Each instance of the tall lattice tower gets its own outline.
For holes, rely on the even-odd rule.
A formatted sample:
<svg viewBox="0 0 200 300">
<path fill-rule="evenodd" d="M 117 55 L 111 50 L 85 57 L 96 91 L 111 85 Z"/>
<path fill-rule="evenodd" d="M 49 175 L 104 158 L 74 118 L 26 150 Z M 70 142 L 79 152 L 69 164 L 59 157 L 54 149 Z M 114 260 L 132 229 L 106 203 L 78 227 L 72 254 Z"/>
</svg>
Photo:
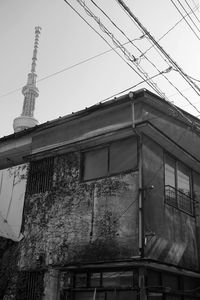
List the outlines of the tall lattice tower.
<svg viewBox="0 0 200 300">
<path fill-rule="evenodd" d="M 35 38 L 33 54 L 31 67 L 31 71 L 28 75 L 27 83 L 22 89 L 22 94 L 24 95 L 24 99 L 23 108 L 21 116 L 18 117 L 14 119 L 13 124 L 14 132 L 18 132 L 24 129 L 28 128 L 33 127 L 38 124 L 38 121 L 34 118 L 35 100 L 39 95 L 39 91 L 37 87 L 36 86 L 36 77 L 37 79 L 36 70 L 37 52 L 39 41 L 39 36 L 41 32 L 41 27 L 37 26 L 36 28 L 35 26 Z"/>
</svg>

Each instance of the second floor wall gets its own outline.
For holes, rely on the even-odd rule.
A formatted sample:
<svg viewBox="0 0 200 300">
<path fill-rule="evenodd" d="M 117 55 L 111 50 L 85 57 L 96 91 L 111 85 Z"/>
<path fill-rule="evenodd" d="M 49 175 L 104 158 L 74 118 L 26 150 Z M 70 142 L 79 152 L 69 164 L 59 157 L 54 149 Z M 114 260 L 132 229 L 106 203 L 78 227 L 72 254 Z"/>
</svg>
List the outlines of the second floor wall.
<svg viewBox="0 0 200 300">
<path fill-rule="evenodd" d="M 43 257 L 43 263 L 52 265 L 85 262 L 91 262 L 128 259 L 139 255 L 138 242 L 138 192 L 137 141 L 135 136 L 127 139 L 114 142 L 82 152 L 67 153 L 53 158 L 46 158 L 40 161 L 32 162 L 30 167 L 24 212 L 24 238 L 21 247 L 20 267 L 27 268 L 35 265 L 38 257 Z"/>
<path fill-rule="evenodd" d="M 164 149 L 147 137 L 143 138 L 143 167 L 144 185 L 146 189 L 144 198 L 145 256 L 154 259 L 168 263 L 194 269 L 199 269 L 199 256 L 198 252 L 199 246 L 198 240 L 199 224 L 200 177 L 200 176 L 183 162 L 173 155 L 173 147 L 170 154 Z M 154 186 L 151 190 L 147 188 Z"/>
<path fill-rule="evenodd" d="M 30 261 L 35 265 L 38 256 L 42 256 L 46 264 L 66 264 L 84 262 L 94 262 L 127 259 L 140 255 L 139 246 L 139 196 L 141 192 L 139 185 L 138 151 L 139 143 L 135 136 L 101 145 L 97 147 L 69 153 L 32 162 L 30 166 L 26 195 L 26 202 L 24 212 L 24 232 L 25 238 L 22 244 L 20 266 L 28 267 Z M 199 232 L 198 207 L 200 191 L 200 176 L 176 157 L 148 138 L 143 135 L 142 146 L 143 209 L 144 235 L 144 253 L 145 257 L 191 269 L 198 269 L 199 260 L 198 253 L 199 244 L 198 239 Z"/>
</svg>

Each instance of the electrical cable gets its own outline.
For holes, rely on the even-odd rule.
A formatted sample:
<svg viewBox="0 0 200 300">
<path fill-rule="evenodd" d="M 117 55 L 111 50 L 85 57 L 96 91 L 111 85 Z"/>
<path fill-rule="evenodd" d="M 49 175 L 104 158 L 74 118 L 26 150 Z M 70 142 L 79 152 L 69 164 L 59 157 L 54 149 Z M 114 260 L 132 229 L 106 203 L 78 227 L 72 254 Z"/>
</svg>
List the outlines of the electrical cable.
<svg viewBox="0 0 200 300">
<path fill-rule="evenodd" d="M 184 96 L 180 90 L 167 78 L 163 75 L 168 81 L 178 92 L 189 104 L 193 106 L 193 109 L 194 107 L 196 111 L 199 112 L 199 111 L 193 103 L 192 105 L 192 102 L 185 96 Z M 125 9 L 126 14 L 128 14 L 130 18 L 131 18 L 131 17 Z M 119 3 L 120 2 L 116 0 L 117 3 L 121 6 Z M 144 34 L 144 30 L 142 30 L 143 35 Z M 136 22 L 137 27 L 139 27 L 137 24 Z M 186 77 L 187 79 L 187 76 L 185 73 Z M 155 42 L 154 45 L 156 46 Z"/>
<path fill-rule="evenodd" d="M 132 89 L 143 83 L 147 82 L 147 78 L 146 80 L 144 80 L 128 88 L 124 89 L 124 90 L 117 93 L 113 95 L 108 97 L 105 99 L 99 102 L 101 103 L 105 102 L 111 98 L 113 98 L 119 95 Z M 150 79 L 152 79 L 156 77 L 165 73 L 168 73 L 171 69 L 169 71 L 169 68 L 164 71 L 160 72 L 157 74 L 153 75 Z"/>
<path fill-rule="evenodd" d="M 189 12 L 185 15 L 178 21 L 164 34 L 156 41 L 158 42 L 160 41 L 170 32 L 180 23 L 184 20 L 184 16 L 185 17 L 192 12 Z M 151 42 L 151 46 L 141 55 L 141 57 L 147 53 L 147 52 L 153 48 L 157 47 L 156 46 L 155 44 Z M 167 61 L 162 57 L 164 56 L 160 56 L 165 60 L 163 61 Z M 195 11 L 198 7 L 194 10 Z M 159 54 L 161 53 L 159 52 L 158 52 Z"/>
<path fill-rule="evenodd" d="M 200 80 L 193 77 L 189 75 L 187 75 L 187 76 L 196 81 L 200 82 Z"/>
<path fill-rule="evenodd" d="M 188 13 L 188 16 L 192 23 L 199 32 L 200 32 L 200 30 L 196 24 L 190 16 Z M 187 13 L 187 11 L 184 6 L 183 6 L 179 0 L 177 0 L 180 5 L 185 12 Z"/>
<path fill-rule="evenodd" d="M 118 27 L 104 11 L 92 0 L 90 1 L 103 13 L 116 28 L 123 34 L 134 47 L 138 50 L 153 67 L 159 72 L 160 72 L 161 75 L 174 87 L 175 87 L 171 82 L 171 81 L 163 74 L 167 72 L 161 72 L 151 60 L 147 57 L 145 55 L 137 46 L 133 44 L 133 43 L 125 33 Z M 182 93 L 181 95 L 191 104 L 191 103 Z M 166 95 L 164 99 L 169 101 L 169 99 L 166 99 Z M 200 113 L 200 111 L 197 110 L 198 113 Z M 127 89 L 122 92 L 129 90 Z M 136 85 L 136 86 L 140 84 L 140 83 Z M 134 85 L 132 88 L 135 87 Z M 152 80 L 152 77 L 151 78 Z"/>
<path fill-rule="evenodd" d="M 129 15 L 140 28 L 145 35 L 153 42 L 158 49 L 168 60 L 172 65 L 174 68 L 178 70 L 180 74 L 183 78 L 193 89 L 199 96 L 200 94 L 200 89 L 190 78 L 189 79 L 185 73 L 179 66 L 171 57 L 161 46 L 154 38 L 150 33 L 142 24 L 129 8 L 124 2 L 123 0 L 115 0 L 125 12 L 127 12 Z"/>
<path fill-rule="evenodd" d="M 200 38 L 194 30 L 190 24 L 184 16 L 184 19 L 187 24 L 191 30 L 198 39 L 199 41 L 200 39 Z M 176 9 L 183 18 L 183 15 L 179 8 L 177 6 L 174 2 L 173 0 L 170 0 Z"/>
<path fill-rule="evenodd" d="M 197 30 L 200 32 L 200 29 L 199 28 L 190 16 L 188 13 L 188 16 L 190 20 Z M 181 4 L 182 3 L 178 0 L 177 0 L 180 5 L 184 11 L 185 12 L 187 13 L 187 11 L 184 6 L 185 5 Z"/>
<path fill-rule="evenodd" d="M 95 28 L 84 19 L 78 11 L 66 0 L 64 0 L 65 3 L 78 14 L 85 23 L 92 29 L 107 43 L 115 52 L 133 71 L 141 78 L 144 80 L 144 78 L 138 71 L 133 68 L 133 66 L 128 63 L 111 45 Z M 149 82 L 146 83 L 157 92 L 154 87 L 151 86 Z M 117 46 L 120 48 L 118 44 Z M 132 58 L 133 60 L 135 59 L 133 58 Z M 163 97 L 162 95 L 161 97 Z"/>
<path fill-rule="evenodd" d="M 168 102 L 177 112 L 178 110 L 179 115 L 192 127 L 190 128 L 194 128 L 194 121 L 190 121 L 192 120 L 189 118 L 181 111 L 174 105 L 169 101 Z M 67 4 L 83 19 L 89 26 L 90 27 L 101 37 L 102 37 L 99 32 L 96 31 L 82 16 L 78 13 L 76 9 L 74 9 L 70 3 L 66 0 L 64 0 L 66 3 Z M 118 0 L 116 0 L 119 5 L 121 6 Z M 109 44 L 104 38 L 103 39 L 107 42 L 105 43 Z M 143 35 L 145 33 L 144 29 L 143 31 Z M 149 34 L 150 34 L 147 30 L 145 31 Z M 125 62 L 131 67 L 127 62 L 126 60 Z M 121 57 L 118 52 L 116 53 Z M 142 77 L 141 75 L 138 76 Z M 145 79 L 143 78 L 142 78 L 143 80 Z M 126 11 L 125 8 L 124 10 Z M 139 23 L 140 25 L 140 22 Z M 151 38 L 151 35 L 150 36 Z M 111 47 L 112 49 L 112 46 Z"/>
<path fill-rule="evenodd" d="M 159 72 L 161 72 L 151 60 L 147 57 L 145 55 L 140 49 L 140 48 L 136 46 L 133 42 L 134 40 L 133 41 L 131 40 L 130 39 L 124 32 L 124 31 L 120 29 L 104 11 L 92 0 L 90 0 L 108 19 L 114 26 L 116 28 L 126 37 L 130 44 L 131 43 L 142 55 L 139 56 L 139 58 L 145 57 L 146 60 Z M 171 66 L 168 63 L 169 67 Z M 145 37 L 145 35 L 142 36 Z"/>
<path fill-rule="evenodd" d="M 194 104 L 192 104 L 192 102 L 185 96 L 184 96 L 178 88 L 165 76 L 164 76 L 167 81 L 172 85 L 185 100 L 199 113 L 200 113 L 200 112 Z M 116 27 L 124 34 L 123 31 L 120 30 L 115 23 L 111 20 L 103 10 L 92 0 L 91 0 L 94 5 L 104 13 L 104 16 L 105 14 L 107 18 L 109 18 L 109 19 L 114 25 Z M 152 65 L 160 72 L 154 64 Z M 127 90 L 122 91 L 122 93 L 128 90 L 130 89 L 125 89 Z M 104 101 L 110 98 L 112 97 L 110 97 L 104 100 Z M 129 38 L 125 35 L 128 39 L 129 41 Z M 135 87 L 134 85 L 132 88 Z M 163 71 L 162 74 L 164 73 Z M 169 99 L 168 101 L 170 102 Z M 114 96 L 116 96 L 115 94 Z"/>
<path fill-rule="evenodd" d="M 174 87 L 183 98 L 199 113 L 200 113 L 200 112 L 197 108 L 197 107 L 193 105 L 191 101 L 185 96 L 184 96 L 178 88 L 163 74 L 168 72 L 165 72 L 167 71 L 161 72 L 156 66 L 156 65 L 143 54 L 143 55 L 147 60 L 159 73 L 159 75 L 161 75 L 167 80 L 170 85 Z M 121 32 L 134 47 L 141 53 L 143 52 L 136 46 L 133 43 L 125 33 L 120 29 L 102 9 L 93 1 L 95 0 L 90 0 L 95 6 L 96 7 L 102 12 L 115 27 L 116 28 Z M 142 83 L 146 81 L 143 81 L 132 87 L 130 89 L 132 88 L 133 88 Z M 125 90 L 120 93 L 116 95 L 118 95 L 128 90 L 130 90 L 128 89 Z M 165 98 L 165 100 L 170 100 Z M 108 99 L 111 97 L 107 98 Z M 153 77 L 155 77 L 154 75 Z M 114 96 L 116 96 L 115 94 Z M 169 72 L 169 69 L 168 70 Z M 151 78 L 152 80 L 152 77 Z"/>
<path fill-rule="evenodd" d="M 41 78 L 41 79 L 36 80 L 36 83 L 40 82 L 55 76 L 63 72 L 67 71 L 85 63 L 86 63 L 90 61 L 106 54 L 113 51 L 119 47 L 115 47 L 114 49 L 110 49 L 102 52 L 93 56 L 92 56 L 70 66 L 64 68 L 56 72 L 50 74 L 46 76 Z M 0 95 L 0 98 L 2 98 L 21 90 L 24 87 L 20 87 L 20 88 L 15 89 L 4 94 Z M 140 40 L 140 38 L 136 38 L 131 41 Z M 122 45 L 125 45 L 129 43 L 130 42 L 127 42 Z"/>
<path fill-rule="evenodd" d="M 112 40 L 115 45 L 115 46 L 119 46 L 119 48 L 123 53 L 126 58 L 127 59 L 133 63 L 138 70 L 142 73 L 145 78 L 149 78 L 148 74 L 140 67 L 138 63 L 136 58 L 124 47 L 122 45 L 119 40 L 117 40 L 115 36 L 106 28 L 100 20 L 101 19 L 93 14 L 93 13 L 85 3 L 83 0 L 76 0 L 79 4 L 85 11 L 86 13 L 96 21 L 102 31 L 108 35 Z M 164 93 L 161 91 L 153 81 L 149 80 L 148 83 L 151 87 L 152 88 L 163 98 L 165 97 Z M 143 79 L 145 79 L 141 76 L 139 76 Z M 63 1 L 67 2 L 65 0 Z"/>
<path fill-rule="evenodd" d="M 103 52 L 87 59 L 73 65 L 65 68 L 57 72 L 55 72 L 42 78 L 36 81 L 39 82 L 45 80 L 61 73 L 68 70 L 73 68 L 79 65 L 87 62 L 95 58 L 105 54 L 106 53 L 113 51 L 115 49 L 110 49 L 108 50 Z M 4 97 L 17 91 L 21 90 L 21 88 L 19 88 L 2 95 L 0 95 L 0 98 Z M 166 34 L 162 36 L 159 40 L 166 35 L 169 31 L 173 29 L 176 24 L 178 24 L 181 20 L 173 26 Z M 143 36 L 141 37 L 132 41 L 137 40 L 138 40 L 142 38 Z M 188 76 L 197 81 L 199 80 L 192 78 L 194 77 Z M 121 93 L 118 93 L 113 96 L 119 95 Z M 129 88 L 128 88 L 122 92 L 129 90 Z M 128 43 L 129 42 L 122 44 L 124 45 Z M 140 84 L 139 82 L 136 86 Z M 108 98 L 106 99 L 108 99 L 112 97 L 112 96 Z M 132 88 L 135 86 L 131 87 L 130 88 L 130 89 Z M 145 82 L 146 80 L 142 81 Z M 105 101 L 104 99 L 103 101 Z M 180 94 L 180 91 L 179 92 Z"/>
<path fill-rule="evenodd" d="M 192 13 L 198 22 L 200 23 L 200 21 L 196 14 L 194 9 L 191 7 L 187 0 L 184 0 Z M 195 4 L 195 6 L 196 6 L 196 5 Z"/>
</svg>

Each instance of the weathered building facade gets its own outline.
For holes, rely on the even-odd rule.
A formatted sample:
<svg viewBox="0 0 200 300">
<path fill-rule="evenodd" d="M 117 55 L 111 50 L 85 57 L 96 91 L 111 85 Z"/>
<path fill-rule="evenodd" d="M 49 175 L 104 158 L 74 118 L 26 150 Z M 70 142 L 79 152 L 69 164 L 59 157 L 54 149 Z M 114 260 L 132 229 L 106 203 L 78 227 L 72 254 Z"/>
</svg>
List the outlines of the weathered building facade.
<svg viewBox="0 0 200 300">
<path fill-rule="evenodd" d="M 27 176 L 23 174 L 22 178 L 26 182 L 21 233 L 24 237 L 9 247 L 7 251 L 2 251 L 1 264 L 16 265 L 15 271 L 10 272 L 2 293 L 4 299 L 46 299 L 50 300 L 63 299 L 168 299 L 191 300 L 200 298 L 200 234 L 199 204 L 200 198 L 200 155 L 198 150 L 200 145 L 200 122 L 192 116 L 180 110 L 146 90 L 141 90 L 76 113 L 0 139 L 0 168 L 4 170 L 25 164 L 27 168 Z"/>
</svg>

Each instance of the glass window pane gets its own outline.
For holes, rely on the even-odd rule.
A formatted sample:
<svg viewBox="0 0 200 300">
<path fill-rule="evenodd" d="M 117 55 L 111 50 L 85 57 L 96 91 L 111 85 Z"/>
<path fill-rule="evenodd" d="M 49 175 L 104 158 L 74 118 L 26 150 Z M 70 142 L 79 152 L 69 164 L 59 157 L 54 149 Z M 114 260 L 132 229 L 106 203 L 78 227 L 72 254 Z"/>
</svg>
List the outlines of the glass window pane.
<svg viewBox="0 0 200 300">
<path fill-rule="evenodd" d="M 133 273 L 134 272 L 130 271 L 122 272 L 109 272 L 103 273 L 103 287 L 119 287 L 117 286 L 124 287 L 132 287 L 133 283 Z"/>
<path fill-rule="evenodd" d="M 85 152 L 83 155 L 84 158 L 83 161 L 84 166 L 83 164 L 84 171 L 83 178 L 84 180 L 88 180 L 98 178 L 103 177 L 108 175 L 108 149 L 106 148 L 99 148 L 101 149 L 96 149 L 91 151 Z"/>
<path fill-rule="evenodd" d="M 109 173 L 112 174 L 118 173 L 124 171 L 132 169 L 137 167 L 137 139 L 132 137 L 132 138 L 127 139 L 118 141 L 111 144 L 110 149 L 110 166 Z"/>
<path fill-rule="evenodd" d="M 78 273 L 80 274 L 76 274 L 75 277 L 75 285 L 76 289 L 78 287 L 87 287 L 87 273 Z"/>
<path fill-rule="evenodd" d="M 99 287 L 101 283 L 101 274 L 99 273 L 91 273 L 90 278 L 90 286 L 93 287 Z"/>
<path fill-rule="evenodd" d="M 180 163 L 178 163 L 177 178 L 177 188 L 182 192 L 188 195 L 190 195 L 190 169 L 188 168 L 184 165 Z"/>
<path fill-rule="evenodd" d="M 169 273 L 164 274 L 163 272 L 162 277 L 163 286 L 166 286 L 171 288 L 175 290 L 178 290 L 179 288 L 179 277 L 177 275 L 173 275 Z"/>
<path fill-rule="evenodd" d="M 190 196 L 191 196 L 190 179 L 190 169 L 184 165 L 180 163 L 178 163 L 177 178 L 178 199 L 178 202 L 179 208 L 189 213 L 192 213 L 192 202 Z"/>
<path fill-rule="evenodd" d="M 175 186 L 176 188 L 176 161 L 171 157 L 167 155 L 165 155 L 165 201 L 169 204 L 173 206 L 177 207 L 177 202 L 176 191 Z"/>
<path fill-rule="evenodd" d="M 171 157 L 167 155 L 165 157 L 165 185 L 168 185 L 175 188 L 175 160 Z"/>
</svg>

